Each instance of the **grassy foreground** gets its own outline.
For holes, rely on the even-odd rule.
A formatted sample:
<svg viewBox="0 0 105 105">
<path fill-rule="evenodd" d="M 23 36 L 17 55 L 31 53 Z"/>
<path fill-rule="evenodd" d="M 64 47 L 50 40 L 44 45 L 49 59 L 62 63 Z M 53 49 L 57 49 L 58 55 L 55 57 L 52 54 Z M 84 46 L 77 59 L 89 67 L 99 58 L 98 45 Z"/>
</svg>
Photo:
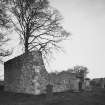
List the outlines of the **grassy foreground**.
<svg viewBox="0 0 105 105">
<path fill-rule="evenodd" d="M 53 97 L 51 99 L 47 99 L 45 94 L 41 95 L 33 96 L 35 95 L 19 94 L 9 92 L 5 92 L 0 90 L 0 105 L 105 105 L 105 89 L 101 89 L 100 88 L 96 89 L 92 90 L 94 91 L 89 92 L 83 91 L 85 92 L 77 92 L 79 93 L 73 92 L 69 92 L 71 91 L 59 93 L 54 93 Z"/>
</svg>

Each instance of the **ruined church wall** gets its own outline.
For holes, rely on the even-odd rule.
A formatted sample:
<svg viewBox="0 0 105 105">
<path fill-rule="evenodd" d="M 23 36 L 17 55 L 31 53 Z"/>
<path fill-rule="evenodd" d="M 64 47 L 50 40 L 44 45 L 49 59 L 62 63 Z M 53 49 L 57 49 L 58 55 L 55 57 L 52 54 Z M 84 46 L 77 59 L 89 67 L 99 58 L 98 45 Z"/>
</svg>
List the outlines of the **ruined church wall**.
<svg viewBox="0 0 105 105">
<path fill-rule="evenodd" d="M 4 73 L 5 89 L 6 91 L 10 91 L 20 93 L 38 94 L 39 94 L 43 93 L 47 84 L 47 72 L 44 65 L 41 53 L 39 52 L 32 52 L 27 55 L 27 56 L 24 54 L 15 58 L 4 63 Z M 44 76 L 43 74 L 44 72 Z"/>
</svg>

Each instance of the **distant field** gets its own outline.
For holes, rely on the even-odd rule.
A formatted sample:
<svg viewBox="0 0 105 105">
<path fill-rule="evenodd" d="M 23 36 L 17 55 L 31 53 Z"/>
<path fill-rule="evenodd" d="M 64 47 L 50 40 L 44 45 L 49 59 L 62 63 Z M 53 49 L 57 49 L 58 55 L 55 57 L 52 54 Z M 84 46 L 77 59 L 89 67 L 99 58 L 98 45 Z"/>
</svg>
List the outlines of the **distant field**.
<svg viewBox="0 0 105 105">
<path fill-rule="evenodd" d="M 105 89 L 101 89 L 97 88 L 99 89 L 94 89 L 94 91 L 90 92 L 82 92 L 76 93 L 68 91 L 69 92 L 55 93 L 54 93 L 53 97 L 49 100 L 46 99 L 46 95 L 42 94 L 44 95 L 38 95 L 38 96 L 23 94 L 18 94 L 7 92 L 0 91 L 0 105 L 105 105 Z"/>
</svg>

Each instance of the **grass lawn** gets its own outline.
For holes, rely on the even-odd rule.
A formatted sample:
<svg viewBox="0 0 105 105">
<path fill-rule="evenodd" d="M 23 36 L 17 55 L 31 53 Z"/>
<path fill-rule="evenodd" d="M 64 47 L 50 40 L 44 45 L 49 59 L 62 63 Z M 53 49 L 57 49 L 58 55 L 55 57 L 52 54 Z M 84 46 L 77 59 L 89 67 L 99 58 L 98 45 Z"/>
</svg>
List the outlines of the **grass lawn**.
<svg viewBox="0 0 105 105">
<path fill-rule="evenodd" d="M 94 89 L 93 91 L 89 92 L 83 91 L 85 92 L 72 92 L 68 91 L 60 93 L 54 93 L 53 97 L 50 99 L 46 99 L 46 95 L 45 94 L 41 95 L 36 95 L 38 96 L 33 95 L 23 94 L 19 94 L 8 92 L 0 91 L 0 105 L 105 105 L 105 89 L 101 89 L 97 88 L 99 89 Z"/>
</svg>

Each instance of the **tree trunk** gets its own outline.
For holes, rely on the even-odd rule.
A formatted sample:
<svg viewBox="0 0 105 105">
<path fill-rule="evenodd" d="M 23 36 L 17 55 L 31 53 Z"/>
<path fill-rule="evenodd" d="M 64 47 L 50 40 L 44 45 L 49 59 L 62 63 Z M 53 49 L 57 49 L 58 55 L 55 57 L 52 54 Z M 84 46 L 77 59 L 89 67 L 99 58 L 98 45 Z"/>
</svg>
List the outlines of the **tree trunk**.
<svg viewBox="0 0 105 105">
<path fill-rule="evenodd" d="M 27 28 L 25 38 L 25 46 L 24 44 L 25 48 L 25 53 L 26 55 L 29 51 L 28 50 L 28 42 L 30 34 L 29 36 L 29 29 L 27 25 Z"/>
<path fill-rule="evenodd" d="M 26 36 L 25 43 L 25 54 L 29 53 L 28 52 L 28 38 Z"/>
</svg>

